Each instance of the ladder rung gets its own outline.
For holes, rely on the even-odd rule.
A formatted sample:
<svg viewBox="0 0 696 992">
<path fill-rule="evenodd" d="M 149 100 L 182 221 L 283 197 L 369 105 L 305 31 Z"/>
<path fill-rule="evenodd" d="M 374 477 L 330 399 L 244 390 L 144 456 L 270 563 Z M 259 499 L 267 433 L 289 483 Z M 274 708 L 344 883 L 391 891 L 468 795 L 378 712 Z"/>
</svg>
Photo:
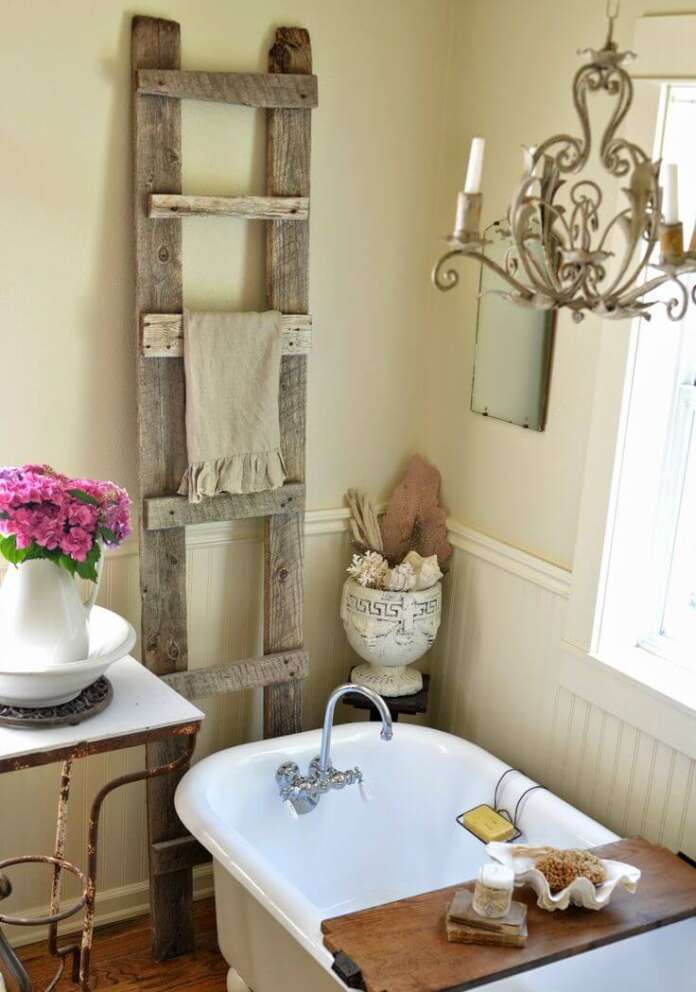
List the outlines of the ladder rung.
<svg viewBox="0 0 696 992">
<path fill-rule="evenodd" d="M 158 69 L 140 69 L 137 74 L 137 91 L 142 94 L 228 103 L 260 108 L 307 108 L 316 107 L 318 103 L 317 77 L 312 75 L 190 71 Z"/>
<path fill-rule="evenodd" d="M 287 483 L 280 488 L 263 492 L 231 495 L 227 494 L 205 498 L 200 503 L 190 503 L 185 496 L 171 495 L 144 498 L 143 502 L 144 522 L 146 530 L 160 530 L 197 524 L 301 512 L 304 508 L 305 488 L 303 483 Z"/>
<path fill-rule="evenodd" d="M 148 204 L 148 217 L 153 218 L 168 218 L 180 216 L 236 216 L 250 219 L 295 221 L 308 219 L 309 199 L 305 197 L 227 196 L 207 196 L 157 193 L 149 195 Z"/>
<path fill-rule="evenodd" d="M 150 845 L 150 868 L 154 877 L 173 872 L 191 868 L 211 861 L 211 855 L 192 835 L 184 835 L 171 840 L 156 842 Z"/>
<path fill-rule="evenodd" d="M 306 678 L 309 672 L 309 660 L 307 652 L 301 648 L 238 661 L 209 668 L 173 673 L 162 677 L 163 681 L 181 695 L 190 700 L 202 699 L 208 696 L 226 694 L 243 690 L 292 681 Z"/>
<path fill-rule="evenodd" d="M 183 319 L 181 314 L 144 314 L 141 321 L 141 354 L 147 358 L 180 358 L 183 354 Z M 312 319 L 310 315 L 284 315 L 282 319 L 282 355 L 308 354 L 311 347 L 311 333 Z"/>
</svg>

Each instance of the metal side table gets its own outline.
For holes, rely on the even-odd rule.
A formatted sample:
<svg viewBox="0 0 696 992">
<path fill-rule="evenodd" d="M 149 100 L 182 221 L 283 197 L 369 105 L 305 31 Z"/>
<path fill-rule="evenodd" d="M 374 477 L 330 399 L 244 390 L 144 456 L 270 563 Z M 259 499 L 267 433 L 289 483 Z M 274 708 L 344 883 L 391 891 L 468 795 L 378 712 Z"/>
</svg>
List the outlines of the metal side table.
<svg viewBox="0 0 696 992">
<path fill-rule="evenodd" d="M 105 797 L 119 787 L 134 782 L 174 773 L 185 768 L 190 760 L 204 714 L 130 656 L 114 664 L 106 673 L 114 691 L 110 704 L 96 715 L 75 726 L 28 729 L 0 728 L 0 774 L 62 761 L 54 850 L 52 855 L 32 855 L 0 860 L 0 901 L 11 893 L 11 884 L 4 871 L 24 864 L 39 863 L 53 865 L 53 872 L 48 914 L 42 917 L 24 918 L 0 913 L 0 961 L 21 992 L 34 992 L 29 976 L 2 932 L 2 925 L 24 926 L 49 925 L 49 951 L 58 961 L 57 972 L 44 992 L 52 992 L 62 977 L 67 961 L 71 960 L 71 977 L 82 992 L 90 991 L 90 971 L 95 909 L 99 818 Z M 98 791 L 92 803 L 88 826 L 86 867 L 85 871 L 65 860 L 64 854 L 72 765 L 75 760 L 93 755 L 165 740 L 177 737 L 185 739 L 185 750 L 173 762 L 115 778 Z M 58 923 L 84 908 L 85 914 L 79 942 L 58 946 Z M 82 885 L 82 897 L 63 911 L 60 905 L 62 881 L 65 872 L 78 876 Z"/>
</svg>

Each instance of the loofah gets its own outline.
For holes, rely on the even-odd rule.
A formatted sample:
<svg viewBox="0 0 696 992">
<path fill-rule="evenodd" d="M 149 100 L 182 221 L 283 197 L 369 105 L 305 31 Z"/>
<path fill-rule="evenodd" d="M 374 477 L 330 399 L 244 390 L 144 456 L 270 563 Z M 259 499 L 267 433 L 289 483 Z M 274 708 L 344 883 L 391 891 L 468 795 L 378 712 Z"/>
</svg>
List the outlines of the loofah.
<svg viewBox="0 0 696 992">
<path fill-rule="evenodd" d="M 410 550 L 416 550 L 424 559 L 436 555 L 440 566 L 444 566 L 451 554 L 452 548 L 447 539 L 446 514 L 439 501 L 441 478 L 440 473 L 419 455 L 414 455 L 409 462 L 405 475 L 392 494 L 386 513 L 381 522 L 383 553 L 392 562 L 401 562 Z"/>
<path fill-rule="evenodd" d="M 586 877 L 596 886 L 602 883 L 606 877 L 605 870 L 599 858 L 586 850 L 570 850 L 550 849 L 549 852 L 538 858 L 535 862 L 535 866 L 546 878 L 552 893 L 560 892 L 573 882 L 578 877 Z"/>
</svg>

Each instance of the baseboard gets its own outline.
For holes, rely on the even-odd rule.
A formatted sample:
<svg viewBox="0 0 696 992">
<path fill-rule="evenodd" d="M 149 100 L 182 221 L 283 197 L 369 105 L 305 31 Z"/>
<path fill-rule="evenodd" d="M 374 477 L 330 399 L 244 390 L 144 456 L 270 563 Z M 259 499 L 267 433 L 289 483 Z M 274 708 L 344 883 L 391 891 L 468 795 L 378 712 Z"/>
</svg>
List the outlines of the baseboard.
<svg viewBox="0 0 696 992">
<path fill-rule="evenodd" d="M 97 893 L 95 924 L 96 928 L 123 921 L 149 913 L 149 880 L 143 881 Z M 196 867 L 193 872 L 194 900 L 210 897 L 213 893 L 212 864 Z M 6 931 L 13 947 L 19 947 L 38 942 L 46 938 L 45 928 L 14 928 L 8 927 Z M 60 927 L 61 934 L 75 933 L 81 929 L 81 917 L 66 920 Z M 32 908 L 21 910 L 21 915 L 26 917 L 43 915 L 46 911 L 46 904 Z M 66 898 L 65 905 L 70 904 Z"/>
</svg>

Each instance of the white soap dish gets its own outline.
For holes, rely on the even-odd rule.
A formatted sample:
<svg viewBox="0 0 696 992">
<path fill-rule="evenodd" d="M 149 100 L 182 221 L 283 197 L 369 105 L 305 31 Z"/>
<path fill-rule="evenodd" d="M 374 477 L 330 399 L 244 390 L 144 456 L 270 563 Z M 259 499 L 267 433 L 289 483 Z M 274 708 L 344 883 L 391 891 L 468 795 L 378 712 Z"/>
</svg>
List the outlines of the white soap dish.
<svg viewBox="0 0 696 992">
<path fill-rule="evenodd" d="M 492 842 L 486 846 L 486 852 L 495 860 L 512 868 L 515 874 L 515 885 L 529 885 L 537 895 L 537 906 L 548 911 L 565 910 L 571 905 L 599 911 L 609 904 L 614 891 L 619 884 L 628 892 L 635 893 L 642 872 L 633 866 L 616 861 L 601 859 L 606 875 L 605 881 L 596 886 L 587 878 L 579 877 L 559 892 L 551 893 L 547 878 L 534 865 L 537 858 L 548 852 L 548 848 Z"/>
<path fill-rule="evenodd" d="M 119 615 L 105 608 L 94 606 L 91 610 L 88 623 L 89 643 L 89 656 L 81 661 L 45 665 L 32 669 L 13 667 L 11 658 L 0 658 L 0 703 L 9 706 L 32 708 L 55 706 L 72 700 L 84 689 L 96 681 L 115 662 L 126 656 L 135 645 L 136 635 L 131 624 Z"/>
</svg>

